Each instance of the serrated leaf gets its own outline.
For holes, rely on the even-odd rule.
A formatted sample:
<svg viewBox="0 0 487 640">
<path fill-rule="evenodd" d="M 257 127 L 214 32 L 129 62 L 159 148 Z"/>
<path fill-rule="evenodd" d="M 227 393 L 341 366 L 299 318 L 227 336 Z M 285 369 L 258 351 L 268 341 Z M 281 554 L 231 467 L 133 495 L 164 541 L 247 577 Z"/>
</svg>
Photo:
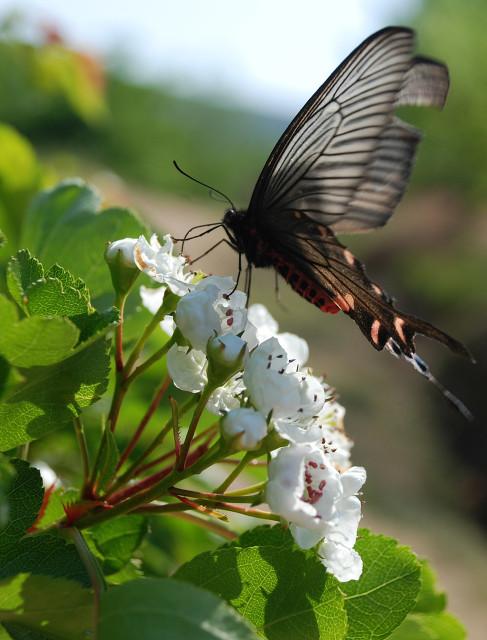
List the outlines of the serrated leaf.
<svg viewBox="0 0 487 640">
<path fill-rule="evenodd" d="M 234 546 L 242 547 L 259 546 L 294 546 L 294 541 L 289 529 L 278 525 L 261 525 L 245 531 L 239 538 L 231 543 Z"/>
<path fill-rule="evenodd" d="M 407 548 L 399 545 L 391 538 L 372 534 L 366 530 L 361 529 L 355 548 L 363 560 L 363 572 L 360 580 L 340 584 L 345 596 L 345 602 L 348 620 L 347 640 L 380 640 L 388 637 L 391 633 L 404 619 L 414 606 L 420 589 L 420 565 L 414 554 Z"/>
<path fill-rule="evenodd" d="M 13 366 L 20 368 L 28 368 L 36 366 L 49 366 L 66 358 L 73 350 L 78 341 L 79 335 L 79 330 L 69 319 L 60 317 L 47 318 L 37 317 L 30 317 L 18 322 L 5 322 L 4 317 L 0 321 L 0 354 Z"/>
<path fill-rule="evenodd" d="M 0 451 L 4 451 L 40 437 L 53 430 L 70 424 L 74 416 L 79 415 L 82 409 L 96 401 L 106 391 L 110 364 L 108 353 L 109 345 L 104 339 L 100 339 L 89 346 L 59 363 L 46 367 L 34 367 L 25 372 L 26 381 L 23 385 L 9 393 L 0 404 L 0 424 L 9 426 L 0 432 Z"/>
<path fill-rule="evenodd" d="M 108 574 L 120 571 L 130 560 L 133 554 L 141 543 L 147 531 L 147 521 L 143 516 L 133 515 L 128 515 L 104 522 L 90 529 L 89 533 L 103 559 L 102 566 L 105 573 Z"/>
<path fill-rule="evenodd" d="M 80 212 L 93 212 L 99 207 L 100 197 L 96 191 L 85 184 L 82 180 L 71 179 L 63 181 L 54 188 L 41 192 L 33 201 L 28 211 L 22 231 L 21 245 L 29 247 L 33 254 L 40 256 L 44 246 L 61 220 L 68 218 Z"/>
<path fill-rule="evenodd" d="M 109 591 L 102 596 L 100 609 L 99 640 L 132 640 L 136 636 L 145 640 L 176 639 L 185 638 L 193 640 L 257 640 L 257 636 L 246 622 L 241 618 L 224 602 L 212 594 L 194 586 L 171 579 L 142 579 L 131 581 Z"/>
<path fill-rule="evenodd" d="M 44 492 L 40 472 L 23 460 L 13 459 L 11 463 L 16 475 L 12 481 L 6 494 L 9 513 L 7 524 L 0 531 L 0 553 L 16 545 L 27 529 L 33 525 L 41 508 Z"/>
<path fill-rule="evenodd" d="M 7 266 L 7 286 L 10 294 L 20 307 L 24 308 L 24 299 L 27 290 L 31 285 L 44 277 L 44 270 L 42 265 L 36 258 L 32 257 L 28 249 L 18 250 L 17 254 L 10 259 Z"/>
<path fill-rule="evenodd" d="M 90 580 L 83 563 L 74 545 L 66 542 L 58 536 L 46 534 L 43 534 L 24 538 L 8 548 L 0 552 L 0 580 L 21 573 L 27 573 L 37 575 L 45 575 L 53 577 L 61 577 L 79 582 L 86 587 L 90 587 Z"/>
<path fill-rule="evenodd" d="M 270 640 L 337 640 L 346 636 L 346 617 L 343 598 L 337 581 L 325 571 L 324 567 L 314 556 L 294 547 L 286 546 L 223 547 L 213 552 L 200 554 L 176 572 L 175 577 L 205 588 L 228 600 L 240 613 L 252 622 L 260 633 Z M 275 534 L 270 527 L 268 531 L 270 539 L 275 539 Z M 259 527 L 258 539 L 265 538 L 264 532 Z"/>
<path fill-rule="evenodd" d="M 0 622 L 7 623 L 13 623 L 30 630 L 42 632 L 48 638 L 68 640 L 84 640 L 93 635 L 92 621 L 93 617 L 93 597 L 91 591 L 82 587 L 79 583 L 64 579 L 30 575 L 24 573 L 0 581 Z"/>
</svg>

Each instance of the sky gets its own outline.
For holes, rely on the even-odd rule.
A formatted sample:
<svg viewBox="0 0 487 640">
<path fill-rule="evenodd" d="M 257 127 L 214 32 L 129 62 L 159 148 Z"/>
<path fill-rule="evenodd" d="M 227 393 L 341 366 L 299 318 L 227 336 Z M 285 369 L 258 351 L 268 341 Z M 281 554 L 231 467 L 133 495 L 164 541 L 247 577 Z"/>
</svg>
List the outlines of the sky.
<svg viewBox="0 0 487 640">
<path fill-rule="evenodd" d="M 171 83 L 180 93 L 221 92 L 231 103 L 242 103 L 258 110 L 284 115 L 299 107 L 326 78 L 341 60 L 363 39 L 379 28 L 398 21 L 398 16 L 408 16 L 420 0 L 117 0 L 0 0 L 0 16 L 11 10 L 21 10 L 32 24 L 45 23 L 55 24 L 71 45 L 112 59 L 114 50 L 124 58 L 133 76 L 139 80 L 158 79 Z"/>
</svg>

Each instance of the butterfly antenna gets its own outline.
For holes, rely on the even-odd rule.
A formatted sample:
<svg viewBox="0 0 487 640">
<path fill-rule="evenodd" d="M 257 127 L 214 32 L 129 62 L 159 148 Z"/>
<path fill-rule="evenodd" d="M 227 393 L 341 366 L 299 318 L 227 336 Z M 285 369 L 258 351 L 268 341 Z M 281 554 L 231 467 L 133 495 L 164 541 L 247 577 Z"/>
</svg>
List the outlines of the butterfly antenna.
<svg viewBox="0 0 487 640">
<path fill-rule="evenodd" d="M 227 195 L 211 186 L 197 179 L 186 172 L 179 166 L 177 162 L 173 160 L 173 164 L 177 170 L 179 172 L 186 177 L 198 184 L 209 189 L 210 190 L 210 194 L 214 193 L 220 195 L 224 200 L 228 202 L 233 210 L 235 210 L 235 206 L 231 199 Z"/>
</svg>

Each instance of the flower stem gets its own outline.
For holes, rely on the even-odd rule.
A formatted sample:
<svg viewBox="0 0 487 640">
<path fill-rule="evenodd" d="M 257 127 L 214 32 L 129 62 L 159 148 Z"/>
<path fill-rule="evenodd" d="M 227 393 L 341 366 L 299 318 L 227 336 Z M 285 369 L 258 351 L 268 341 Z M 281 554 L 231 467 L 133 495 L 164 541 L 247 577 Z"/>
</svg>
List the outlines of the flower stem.
<svg viewBox="0 0 487 640">
<path fill-rule="evenodd" d="M 123 334 L 124 314 L 125 302 L 128 294 L 118 294 L 116 303 L 120 312 L 120 319 L 116 329 L 115 338 L 115 358 L 116 370 L 117 374 L 121 374 L 123 370 L 124 366 L 123 359 Z"/>
<path fill-rule="evenodd" d="M 84 429 L 84 425 L 79 417 L 74 417 L 74 426 L 82 461 L 83 479 L 83 485 L 82 494 L 83 494 L 88 485 L 90 476 L 90 469 L 89 456 L 85 434 Z"/>
<path fill-rule="evenodd" d="M 241 503 L 249 503 L 258 498 L 259 498 L 259 494 L 249 495 L 231 496 L 228 494 L 222 494 L 210 492 L 201 492 L 183 489 L 176 487 L 172 487 L 170 491 L 171 494 L 177 496 L 185 496 L 199 499 L 217 501 L 222 501 L 226 500 L 230 502 Z"/>
<path fill-rule="evenodd" d="M 154 395 L 152 400 L 138 427 L 129 443 L 121 455 L 121 456 L 116 468 L 117 472 L 122 466 L 133 450 L 140 438 L 145 428 L 155 412 L 172 381 L 170 377 L 166 375 L 166 377 Z"/>
<path fill-rule="evenodd" d="M 234 540 L 239 537 L 237 533 L 218 523 L 213 520 L 207 520 L 183 511 L 178 512 L 176 511 L 172 513 L 168 512 L 168 515 L 187 521 L 198 526 L 206 529 L 228 540 Z"/>
<path fill-rule="evenodd" d="M 228 497 L 247 495 L 256 493 L 260 493 L 265 487 L 267 485 L 267 481 L 263 481 L 252 485 L 250 485 L 241 489 L 236 490 L 225 493 L 225 496 L 228 500 Z"/>
<path fill-rule="evenodd" d="M 144 346 L 150 336 L 159 325 L 160 321 L 158 314 L 153 316 L 140 337 L 137 341 L 131 353 L 128 358 L 125 366 L 125 370 L 128 375 L 130 374 L 141 353 Z"/>
<path fill-rule="evenodd" d="M 213 391 L 213 387 L 211 385 L 207 385 L 201 394 L 199 401 L 195 408 L 192 419 L 190 424 L 183 444 L 181 448 L 180 456 L 178 456 L 177 465 L 177 469 L 180 471 L 184 470 L 186 466 L 186 460 L 193 437 L 200 418 L 205 408 L 210 396 Z"/>
<path fill-rule="evenodd" d="M 217 493 L 223 494 L 226 490 L 240 474 L 255 455 L 251 452 L 247 452 L 236 466 L 223 482 L 213 491 Z"/>
<path fill-rule="evenodd" d="M 81 532 L 75 527 L 69 527 L 64 530 L 66 534 L 73 542 L 89 576 L 94 592 L 94 629 L 97 630 L 99 615 L 101 594 L 107 589 L 103 573 L 96 559 L 91 552 Z"/>
<path fill-rule="evenodd" d="M 157 351 L 151 356 L 131 372 L 129 373 L 127 370 L 128 376 L 125 378 L 127 385 L 131 384 L 135 378 L 136 378 L 146 371 L 146 370 L 156 362 L 160 360 L 168 352 L 171 347 L 175 342 L 174 335 Z"/>
</svg>

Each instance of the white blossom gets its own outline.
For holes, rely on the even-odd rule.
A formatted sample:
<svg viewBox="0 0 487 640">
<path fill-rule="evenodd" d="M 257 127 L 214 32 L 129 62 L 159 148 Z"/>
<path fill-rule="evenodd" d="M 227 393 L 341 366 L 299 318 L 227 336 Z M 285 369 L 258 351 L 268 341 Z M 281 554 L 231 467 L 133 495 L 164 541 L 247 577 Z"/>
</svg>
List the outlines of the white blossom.
<svg viewBox="0 0 487 640">
<path fill-rule="evenodd" d="M 246 323 L 246 295 L 242 292 L 234 289 L 234 280 L 229 277 L 224 278 L 215 276 L 205 278 L 192 287 L 192 290 L 179 301 L 176 311 L 176 323 L 181 332 L 194 348 L 205 352 L 209 338 L 228 333 L 238 334 L 244 331 Z"/>
<path fill-rule="evenodd" d="M 233 409 L 240 407 L 240 401 L 239 396 L 244 392 L 245 388 L 243 384 L 241 372 L 238 372 L 223 385 L 217 388 L 211 395 L 205 408 L 211 413 L 218 415 L 222 415 Z"/>
<path fill-rule="evenodd" d="M 221 424 L 223 436 L 232 442 L 234 448 L 242 450 L 254 450 L 258 448 L 262 440 L 267 434 L 267 425 L 265 417 L 259 412 L 251 408 L 236 408 L 223 417 Z"/>
<path fill-rule="evenodd" d="M 271 412 L 274 420 L 301 421 L 308 419 L 315 415 L 322 409 L 325 399 L 323 387 L 317 378 L 299 370 L 289 371 L 294 368 L 294 363 L 290 363 L 286 352 L 277 338 L 270 338 L 253 350 L 247 361 L 244 372 L 244 382 L 253 405 L 266 416 Z"/>
<path fill-rule="evenodd" d="M 166 362 L 169 374 L 177 388 L 194 393 L 198 393 L 203 390 L 207 382 L 207 373 L 206 375 L 207 361 L 206 356 L 204 352 L 185 346 L 174 345 L 168 350 Z"/>
<path fill-rule="evenodd" d="M 279 450 L 269 465 L 269 480 L 266 493 L 268 503 L 272 510 L 280 515 L 291 523 L 291 532 L 297 544 L 304 548 L 311 548 L 319 543 L 318 552 L 327 570 L 341 581 L 358 579 L 362 570 L 362 563 L 360 557 L 353 549 L 356 539 L 358 525 L 361 517 L 361 504 L 357 494 L 366 479 L 365 470 L 361 467 L 353 467 L 341 474 L 330 463 L 322 449 L 310 444 L 298 444 L 285 447 Z"/>
<path fill-rule="evenodd" d="M 139 290 L 140 295 L 143 306 L 148 309 L 148 311 L 154 314 L 158 311 L 163 302 L 164 297 L 167 287 L 163 286 L 156 288 L 150 288 L 142 285 Z M 161 322 L 159 323 L 161 328 L 168 336 L 172 336 L 175 330 L 176 325 L 173 316 L 168 314 L 164 316 Z"/>
<path fill-rule="evenodd" d="M 153 234 L 149 243 L 144 236 L 140 236 L 134 248 L 134 257 L 135 263 L 139 269 L 148 275 L 157 282 L 167 285 L 174 294 L 181 296 L 188 292 L 190 288 L 189 284 L 195 275 L 190 271 L 186 271 L 187 263 L 186 258 L 180 255 L 176 256 L 173 255 L 174 244 L 170 234 L 163 236 L 163 245 L 160 244 L 156 234 Z"/>
<path fill-rule="evenodd" d="M 304 365 L 307 361 L 309 357 L 309 349 L 305 340 L 300 337 L 290 333 L 278 333 L 279 325 L 264 305 L 260 304 L 252 304 L 248 310 L 248 323 L 242 338 L 248 342 L 250 351 L 251 349 L 272 337 L 276 337 L 288 355 L 288 359 L 300 366 Z"/>
</svg>

